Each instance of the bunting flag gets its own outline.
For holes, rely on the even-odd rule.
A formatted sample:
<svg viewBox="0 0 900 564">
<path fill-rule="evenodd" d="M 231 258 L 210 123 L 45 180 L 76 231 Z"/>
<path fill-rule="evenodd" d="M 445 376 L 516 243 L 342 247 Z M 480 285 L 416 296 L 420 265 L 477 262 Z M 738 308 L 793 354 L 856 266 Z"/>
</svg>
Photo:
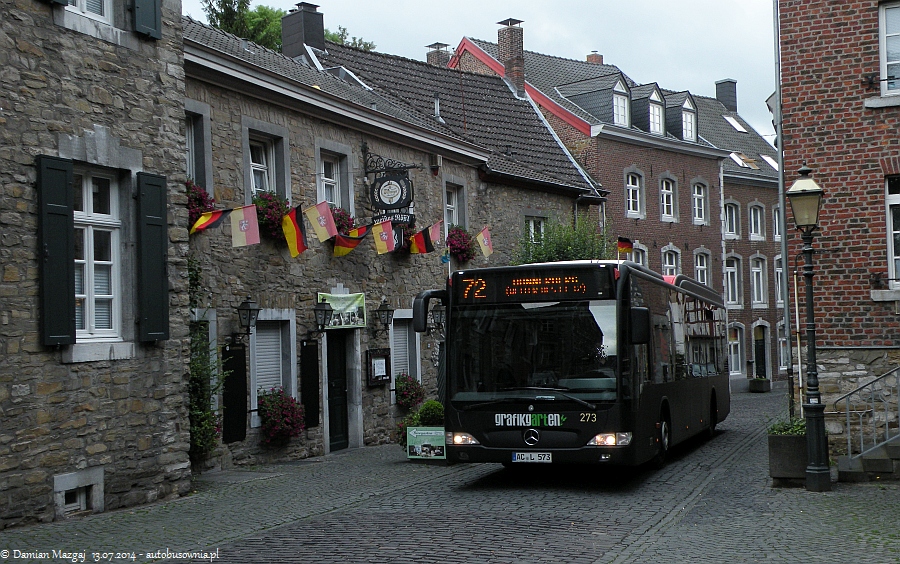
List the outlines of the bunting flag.
<svg viewBox="0 0 900 564">
<path fill-rule="evenodd" d="M 319 241 L 324 242 L 338 234 L 331 210 L 325 201 L 305 209 L 303 212 L 309 220 Z"/>
<path fill-rule="evenodd" d="M 420 231 L 411 237 L 410 238 L 410 245 L 409 252 L 412 254 L 420 254 L 432 252 L 435 250 L 434 246 L 431 240 L 430 233 L 431 228 L 427 228 Z"/>
<path fill-rule="evenodd" d="M 622 236 L 618 237 L 617 250 L 618 254 L 625 254 L 633 252 L 633 244 L 631 240 Z"/>
<path fill-rule="evenodd" d="M 441 237 L 443 220 L 441 220 L 429 227 L 429 236 L 433 245 L 437 245 L 441 242 Z"/>
<path fill-rule="evenodd" d="M 194 224 L 191 228 L 189 234 L 193 234 L 194 232 L 217 227 L 229 216 L 232 210 L 216 210 L 203 213 Z"/>
<path fill-rule="evenodd" d="M 260 240 L 256 205 L 251 205 L 238 208 L 232 210 L 231 215 L 232 247 L 238 247 L 259 244 Z"/>
<path fill-rule="evenodd" d="M 478 241 L 481 250 L 485 257 L 489 257 L 493 253 L 493 249 L 492 242 L 488 227 L 484 227 L 476 236 L 476 240 Z"/>
<path fill-rule="evenodd" d="M 308 245 L 304 220 L 302 215 L 298 215 L 299 205 L 284 216 L 282 220 L 282 227 L 289 249 L 292 258 L 294 258 L 308 249 Z"/>
<path fill-rule="evenodd" d="M 372 228 L 376 248 L 378 255 L 394 251 L 394 241 L 392 223 L 388 220 L 374 224 Z"/>
<path fill-rule="evenodd" d="M 350 230 L 347 235 L 337 234 L 334 238 L 334 256 L 345 256 L 358 246 L 361 241 L 366 237 L 370 230 L 371 226 L 362 226 Z"/>
</svg>

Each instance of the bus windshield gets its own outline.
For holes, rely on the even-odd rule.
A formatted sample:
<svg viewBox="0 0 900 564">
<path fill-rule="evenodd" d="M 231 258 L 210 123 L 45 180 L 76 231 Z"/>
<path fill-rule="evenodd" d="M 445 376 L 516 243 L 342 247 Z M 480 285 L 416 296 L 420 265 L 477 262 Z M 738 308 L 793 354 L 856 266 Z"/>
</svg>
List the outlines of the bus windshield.
<svg viewBox="0 0 900 564">
<path fill-rule="evenodd" d="M 455 353 L 449 367 L 450 400 L 481 402 L 516 398 L 561 399 L 568 397 L 591 401 L 615 401 L 617 385 L 617 345 L 615 300 L 522 303 L 455 306 L 448 340 Z"/>
</svg>

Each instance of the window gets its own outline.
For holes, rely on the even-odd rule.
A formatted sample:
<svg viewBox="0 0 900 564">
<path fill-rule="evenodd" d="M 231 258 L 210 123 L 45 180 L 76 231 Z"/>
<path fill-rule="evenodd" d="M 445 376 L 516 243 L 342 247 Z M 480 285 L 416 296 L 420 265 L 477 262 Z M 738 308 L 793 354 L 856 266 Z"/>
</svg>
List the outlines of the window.
<svg viewBox="0 0 900 564">
<path fill-rule="evenodd" d="M 187 177 L 197 185 L 205 189 L 213 196 L 212 167 L 210 130 L 210 108 L 208 104 L 186 99 L 185 104 L 186 150 L 186 167 Z"/>
<path fill-rule="evenodd" d="M 350 146 L 328 140 L 316 139 L 316 153 L 317 173 L 316 177 L 317 189 L 317 202 L 327 202 L 333 207 L 341 207 L 354 216 L 354 188 L 353 171 L 350 164 L 353 151 Z"/>
<path fill-rule="evenodd" d="M 777 326 L 778 353 L 779 369 L 786 370 L 790 362 L 790 346 L 785 327 L 785 321 L 780 321 Z"/>
<path fill-rule="evenodd" d="M 529 238 L 532 243 L 537 243 L 542 240 L 545 228 L 545 224 L 546 218 L 540 217 L 526 216 L 525 220 L 526 222 L 525 228 L 527 233 L 529 234 Z"/>
<path fill-rule="evenodd" d="M 782 231 L 781 226 L 782 225 L 780 211 L 780 205 L 773 208 L 772 214 L 773 218 L 772 224 L 773 226 L 773 240 L 777 241 L 781 241 L 781 235 Z"/>
<path fill-rule="evenodd" d="M 888 229 L 890 238 L 888 242 L 890 273 L 889 278 L 894 279 L 900 278 L 900 176 L 887 177 L 887 191 L 886 202 L 888 209 Z M 897 281 L 891 280 L 891 287 L 897 287 Z"/>
<path fill-rule="evenodd" d="M 664 132 L 663 125 L 663 106 L 659 103 L 655 103 L 651 102 L 649 105 L 649 128 L 650 132 L 661 136 Z"/>
<path fill-rule="evenodd" d="M 660 212 L 662 221 L 675 221 L 677 209 L 676 202 L 676 192 L 675 181 L 665 178 L 660 181 Z"/>
<path fill-rule="evenodd" d="M 751 205 L 749 208 L 749 232 L 751 240 L 765 240 L 764 212 L 764 207 L 756 205 Z"/>
<path fill-rule="evenodd" d="M 734 306 L 740 306 L 742 302 L 741 293 L 741 284 L 740 259 L 733 257 L 726 258 L 725 269 L 725 301 L 727 305 Z"/>
<path fill-rule="evenodd" d="M 640 218 L 644 217 L 643 202 L 642 177 L 634 173 L 628 173 L 626 177 L 626 217 L 631 218 Z"/>
<path fill-rule="evenodd" d="M 115 179 L 86 171 L 76 171 L 74 178 L 75 202 L 74 212 L 75 230 L 75 267 L 76 333 L 78 340 L 119 337 L 121 328 L 119 280 L 120 276 L 119 241 L 121 224 L 118 208 L 118 191 Z"/>
<path fill-rule="evenodd" d="M 67 8 L 83 15 L 100 20 L 107 23 L 111 23 L 112 19 L 111 8 L 111 0 L 69 0 Z"/>
<path fill-rule="evenodd" d="M 743 340 L 743 327 L 733 326 L 728 329 L 729 370 L 730 375 L 739 375 L 743 374 L 744 357 L 742 344 Z"/>
<path fill-rule="evenodd" d="M 750 276 L 751 296 L 751 302 L 754 307 L 764 306 L 768 303 L 767 288 L 766 262 L 764 258 L 756 257 L 751 259 L 750 264 L 751 278 Z"/>
<path fill-rule="evenodd" d="M 445 223 L 447 229 L 451 226 L 459 225 L 459 208 L 458 204 L 459 196 L 459 188 L 460 187 L 448 184 L 445 191 Z"/>
<path fill-rule="evenodd" d="M 648 266 L 647 259 L 647 251 L 643 248 L 638 248 L 636 244 L 632 252 L 630 254 L 631 258 L 629 259 L 636 263 L 646 267 Z"/>
<path fill-rule="evenodd" d="M 614 114 L 614 124 L 619 126 L 626 127 L 630 126 L 629 111 L 629 99 L 627 93 L 620 92 L 621 85 L 617 85 L 616 90 L 613 96 Z"/>
<path fill-rule="evenodd" d="M 690 141 L 697 141 L 697 116 L 692 105 L 691 105 L 690 100 L 686 100 L 683 106 L 682 117 L 683 140 Z"/>
<path fill-rule="evenodd" d="M 704 253 L 696 253 L 694 259 L 694 276 L 697 281 L 705 285 L 709 285 L 709 264 L 710 258 L 708 254 Z"/>
<path fill-rule="evenodd" d="M 780 169 L 777 161 L 772 157 L 768 155 L 760 154 L 761 158 L 772 168 L 776 171 Z"/>
<path fill-rule="evenodd" d="M 259 319 L 250 340 L 250 372 L 251 386 L 250 403 L 252 412 L 251 417 L 251 427 L 258 427 L 262 424 L 257 411 L 259 393 L 277 387 L 282 387 L 287 394 L 297 398 L 297 362 L 296 339 L 292 338 L 296 333 L 296 323 L 293 310 L 262 309 L 259 314 Z"/>
<path fill-rule="evenodd" d="M 693 184 L 692 193 L 692 210 L 693 224 L 708 224 L 708 206 L 707 189 L 705 185 L 699 183 Z"/>
<path fill-rule="evenodd" d="M 321 200 L 326 202 L 332 207 L 341 207 L 341 202 L 339 186 L 339 168 L 337 160 L 331 157 L 323 156 L 320 165 L 320 177 L 323 195 Z"/>
<path fill-rule="evenodd" d="M 886 95 L 900 93 L 900 3 L 883 3 L 880 8 L 880 31 L 879 46 L 881 57 L 881 94 Z"/>
<path fill-rule="evenodd" d="M 678 251 L 670 249 L 668 250 L 664 250 L 662 257 L 662 274 L 669 276 L 674 276 L 678 274 L 680 270 L 679 263 L 680 265 L 680 255 Z"/>
<path fill-rule="evenodd" d="M 250 140 L 250 149 L 252 176 L 252 190 L 253 194 L 260 192 L 274 192 L 273 166 L 273 148 L 270 142 L 255 140 Z"/>
<path fill-rule="evenodd" d="M 775 266 L 774 270 L 775 292 L 776 304 L 779 308 L 784 306 L 784 297 L 783 293 L 784 289 L 783 280 L 783 271 L 782 260 L 780 256 L 776 256 L 774 263 Z"/>
<path fill-rule="evenodd" d="M 722 116 L 735 130 L 742 133 L 746 133 L 748 132 L 745 127 L 732 116 Z"/>
<path fill-rule="evenodd" d="M 725 238 L 738 238 L 740 234 L 739 229 L 739 224 L 740 217 L 738 205 L 733 203 L 726 203 L 724 207 L 724 224 Z"/>
</svg>

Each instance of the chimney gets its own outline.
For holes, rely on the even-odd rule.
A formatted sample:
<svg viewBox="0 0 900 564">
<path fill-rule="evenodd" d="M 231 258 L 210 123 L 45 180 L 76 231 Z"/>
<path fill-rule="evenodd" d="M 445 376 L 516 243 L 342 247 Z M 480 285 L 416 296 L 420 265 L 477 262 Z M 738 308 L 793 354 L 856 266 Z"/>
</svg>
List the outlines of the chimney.
<svg viewBox="0 0 900 564">
<path fill-rule="evenodd" d="M 593 64 L 601 65 L 604 63 L 603 56 L 596 51 L 592 51 L 591 53 L 586 56 L 586 62 Z"/>
<path fill-rule="evenodd" d="M 323 15 L 317 11 L 318 6 L 310 3 L 301 2 L 288 14 L 282 18 L 282 53 L 290 58 L 306 55 L 304 44 L 322 51 L 325 51 L 324 23 Z"/>
<path fill-rule="evenodd" d="M 511 18 L 497 23 L 504 26 L 498 32 L 499 61 L 504 65 L 504 75 L 507 80 L 515 89 L 517 95 L 524 95 L 524 86 L 525 82 L 524 69 L 523 28 L 518 26 L 522 21 Z"/>
<path fill-rule="evenodd" d="M 732 79 L 724 79 L 716 82 L 716 99 L 722 103 L 729 111 L 737 112 L 737 99 L 736 80 Z"/>
<path fill-rule="evenodd" d="M 449 45 L 443 43 L 437 42 L 425 47 L 429 49 L 427 53 L 426 60 L 428 64 L 440 67 L 447 67 L 451 59 L 451 55 L 448 49 Z"/>
</svg>

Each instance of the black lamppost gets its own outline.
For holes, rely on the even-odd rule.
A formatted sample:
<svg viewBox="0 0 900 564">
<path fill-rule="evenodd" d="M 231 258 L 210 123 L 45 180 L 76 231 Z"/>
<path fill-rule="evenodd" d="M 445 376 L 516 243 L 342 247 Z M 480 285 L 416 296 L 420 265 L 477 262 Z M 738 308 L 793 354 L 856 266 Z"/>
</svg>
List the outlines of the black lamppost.
<svg viewBox="0 0 900 564">
<path fill-rule="evenodd" d="M 785 194 L 790 203 L 796 225 L 801 234 L 804 263 L 807 350 L 807 383 L 806 402 L 804 406 L 807 430 L 808 464 L 806 471 L 806 490 L 819 492 L 831 490 L 831 481 L 828 460 L 828 445 L 825 431 L 824 410 L 818 383 L 816 353 L 816 333 L 813 306 L 813 232 L 819 228 L 818 219 L 824 191 L 809 175 L 812 171 L 805 163 L 799 171 L 800 177 Z"/>
</svg>

